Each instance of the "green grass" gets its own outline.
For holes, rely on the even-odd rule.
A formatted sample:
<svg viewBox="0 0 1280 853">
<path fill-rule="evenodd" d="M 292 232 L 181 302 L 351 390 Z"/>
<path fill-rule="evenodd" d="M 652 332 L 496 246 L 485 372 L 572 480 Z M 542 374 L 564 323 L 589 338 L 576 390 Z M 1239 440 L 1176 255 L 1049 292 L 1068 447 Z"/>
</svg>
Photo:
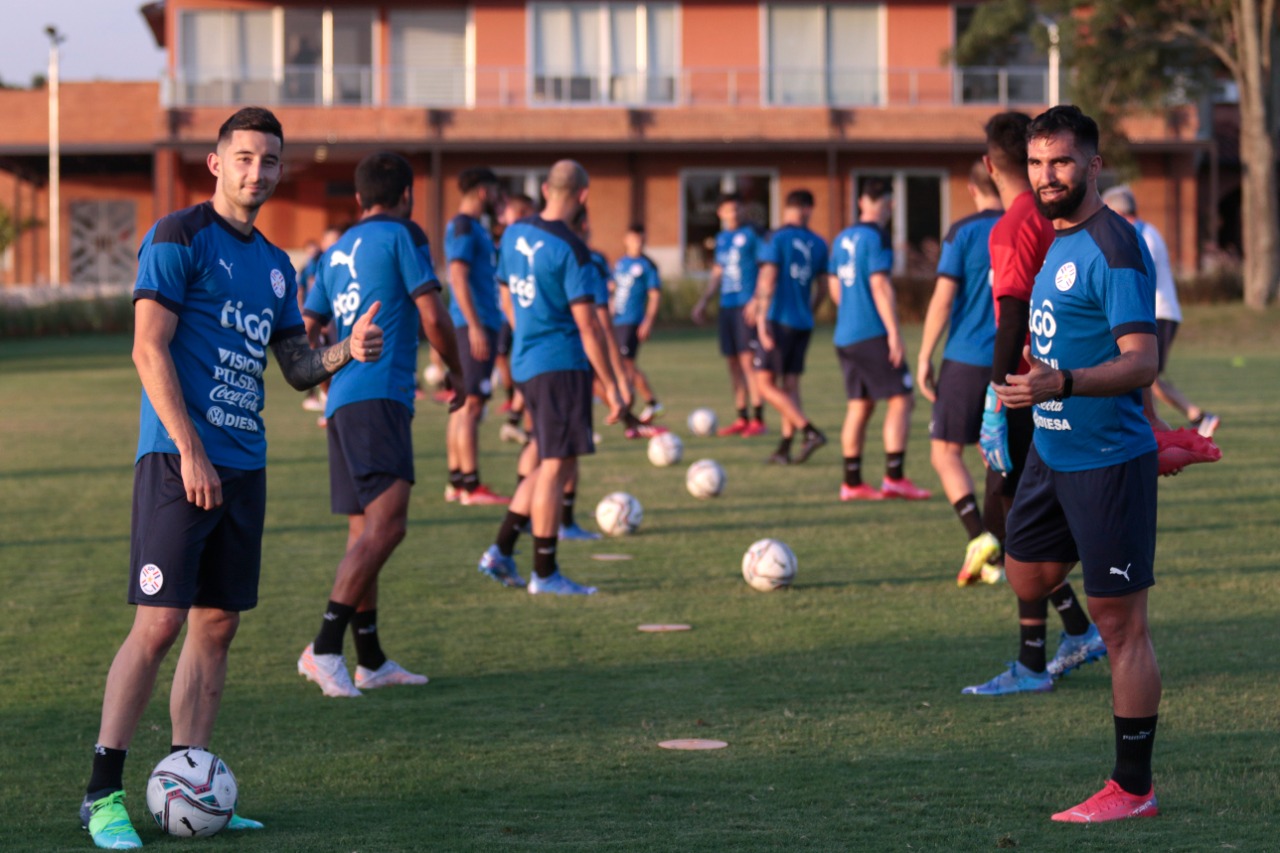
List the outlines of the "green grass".
<svg viewBox="0 0 1280 853">
<path fill-rule="evenodd" d="M 991 701 L 958 695 L 961 686 L 990 678 L 1015 651 L 1014 600 L 1006 587 L 954 588 L 964 535 L 946 502 L 839 505 L 839 450 L 828 446 L 805 466 L 785 471 L 761 465 L 774 439 L 691 439 L 683 425 L 688 410 L 707 403 L 728 416 L 727 378 L 709 332 L 660 333 L 640 357 L 686 441 L 685 461 L 714 456 L 729 472 L 725 496 L 702 503 L 685 494 L 683 468 L 653 469 L 642 446 L 607 428 L 599 453 L 584 463 L 579 503 L 584 521 L 605 492 L 625 488 L 644 503 L 645 525 L 634 538 L 562 546 L 565 572 L 604 591 L 592 600 L 545 600 L 502 589 L 477 575 L 474 562 L 492 537 L 502 510 L 443 504 L 443 410 L 426 402 L 414 423 L 418 470 L 408 537 L 382 575 L 382 634 L 392 656 L 433 677 L 428 688 L 380 690 L 354 702 L 326 699 L 295 674 L 296 656 L 313 635 L 345 537 L 343 521 L 328 515 L 324 437 L 273 368 L 269 393 L 269 500 L 260 606 L 243 619 L 214 744 L 240 778 L 243 812 L 268 822 L 267 832 L 214 838 L 200 849 L 274 851 L 516 850 L 1127 850 L 1274 850 L 1280 789 L 1280 681 L 1275 677 L 1280 638 L 1280 486 L 1275 451 L 1280 369 L 1277 317 L 1212 306 L 1190 310 L 1169 373 L 1192 398 L 1223 415 L 1223 461 L 1163 482 L 1153 631 L 1166 685 L 1155 763 L 1162 818 L 1093 828 L 1053 825 L 1047 815 L 1092 793 L 1108 775 L 1112 759 L 1108 665 L 1073 674 L 1051 694 Z M 125 337 L 0 342 L 0 650 L 0 849 L 85 850 L 90 844 L 73 817 L 88 771 L 106 669 L 133 616 L 124 602 L 138 387 Z M 169 744 L 166 696 L 171 660 L 134 743 L 126 778 L 130 808 L 149 848 L 179 849 L 145 822 L 144 777 Z M 789 542 L 800 558 L 797 585 L 788 593 L 758 594 L 742 583 L 738 563 L 747 544 L 768 534 Z M 826 329 L 811 350 L 805 397 L 818 425 L 837 434 L 844 401 Z M 516 454 L 484 425 L 483 468 L 487 481 L 509 488 Z M 923 405 L 915 415 L 907 472 L 931 487 Z M 713 736 L 731 744 L 719 753 L 676 753 L 655 748 L 658 740 Z M 634 628 L 646 621 L 689 621 L 691 633 L 644 636 Z M 630 562 L 594 562 L 597 551 L 633 554 Z"/>
</svg>

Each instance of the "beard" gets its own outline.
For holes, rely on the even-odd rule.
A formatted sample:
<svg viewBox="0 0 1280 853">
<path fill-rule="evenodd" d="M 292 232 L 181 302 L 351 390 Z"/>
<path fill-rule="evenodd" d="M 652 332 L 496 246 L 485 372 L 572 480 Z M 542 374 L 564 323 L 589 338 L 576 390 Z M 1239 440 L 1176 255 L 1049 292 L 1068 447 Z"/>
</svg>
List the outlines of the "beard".
<svg viewBox="0 0 1280 853">
<path fill-rule="evenodd" d="M 1084 181 L 1069 188 L 1064 196 L 1052 202 L 1043 202 L 1037 189 L 1035 196 L 1035 202 L 1038 209 L 1045 217 L 1051 220 L 1068 219 L 1078 210 L 1085 198 L 1088 187 Z"/>
</svg>

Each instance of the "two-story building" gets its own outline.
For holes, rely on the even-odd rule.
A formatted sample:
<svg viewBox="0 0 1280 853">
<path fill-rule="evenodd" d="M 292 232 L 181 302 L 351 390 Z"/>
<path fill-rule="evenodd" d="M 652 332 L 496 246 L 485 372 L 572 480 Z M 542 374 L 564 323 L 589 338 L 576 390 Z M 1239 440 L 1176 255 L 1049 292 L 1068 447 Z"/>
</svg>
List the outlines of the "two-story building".
<svg viewBox="0 0 1280 853">
<path fill-rule="evenodd" d="M 213 185 L 204 163 L 219 124 L 234 108 L 255 103 L 275 109 L 285 127 L 286 178 L 258 222 L 265 234 L 289 251 L 355 215 L 352 174 L 361 156 L 385 147 L 409 155 L 418 174 L 415 216 L 437 244 L 458 200 L 454 177 L 470 165 L 492 166 L 512 190 L 537 195 L 541 177 L 554 159 L 573 156 L 589 169 L 595 244 L 609 255 L 620 251 L 622 231 L 634 219 L 647 223 L 651 253 L 667 274 L 697 274 L 706 269 L 717 194 L 735 189 L 760 225 L 776 225 L 785 193 L 806 186 L 818 198 L 814 227 L 829 238 L 852 219 L 859 178 L 876 174 L 893 180 L 898 204 L 892 228 L 900 272 L 931 274 L 938 243 L 951 222 L 971 212 L 964 186 L 968 168 L 983 149 L 981 128 L 991 114 L 1002 109 L 1043 110 L 1055 88 L 1046 58 L 1026 48 L 1012 65 L 956 68 L 946 55 L 973 15 L 974 3 L 925 0 L 866 2 L 770 2 L 766 0 L 474 0 L 465 3 L 388 0 L 356 4 L 251 0 L 167 0 L 142 9 L 168 59 L 163 80 L 137 83 L 64 83 L 60 93 L 63 278 L 74 281 L 130 280 L 137 243 L 156 216 L 207 198 Z M 1135 185 L 1144 216 L 1163 230 L 1177 266 L 1195 268 L 1207 210 L 1201 178 L 1209 148 L 1193 110 L 1135 118 L 1128 128 L 1142 177 Z M 0 200 L 19 217 L 47 218 L 48 98 L 40 90 L 0 92 L 6 127 L 0 136 Z M 4 281 L 47 280 L 47 230 L 35 227 L 9 253 Z"/>
</svg>

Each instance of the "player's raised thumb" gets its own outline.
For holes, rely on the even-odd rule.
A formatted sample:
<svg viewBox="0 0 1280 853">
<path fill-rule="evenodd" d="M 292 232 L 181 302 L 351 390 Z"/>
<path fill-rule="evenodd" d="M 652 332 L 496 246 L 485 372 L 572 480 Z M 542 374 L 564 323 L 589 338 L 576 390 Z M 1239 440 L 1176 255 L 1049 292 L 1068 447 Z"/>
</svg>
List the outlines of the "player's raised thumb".
<svg viewBox="0 0 1280 853">
<path fill-rule="evenodd" d="M 380 301 L 374 301 L 360 319 L 366 323 L 372 323 L 374 317 L 380 308 Z"/>
</svg>

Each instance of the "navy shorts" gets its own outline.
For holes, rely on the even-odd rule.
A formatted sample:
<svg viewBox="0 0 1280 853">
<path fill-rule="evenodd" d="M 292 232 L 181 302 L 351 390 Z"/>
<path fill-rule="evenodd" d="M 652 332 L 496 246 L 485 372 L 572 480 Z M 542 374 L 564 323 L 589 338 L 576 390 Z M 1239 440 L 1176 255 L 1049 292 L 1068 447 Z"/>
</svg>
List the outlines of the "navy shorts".
<svg viewBox="0 0 1280 853">
<path fill-rule="evenodd" d="M 718 319 L 720 351 L 724 357 L 733 357 L 750 351 L 751 342 L 756 338 L 754 327 L 748 327 L 744 320 L 742 307 L 727 307 L 721 306 Z"/>
<path fill-rule="evenodd" d="M 1081 563 L 1086 593 L 1092 597 L 1115 597 L 1131 594 L 1154 584 L 1153 564 L 1155 552 L 1157 509 L 1157 455 L 1154 451 L 1117 465 L 1075 472 L 1056 472 L 1044 464 L 1033 444 L 1007 522 L 1006 553 L 1021 562 Z"/>
<path fill-rule="evenodd" d="M 508 356 L 512 353 L 513 337 L 512 326 L 504 319 L 503 323 L 498 333 L 495 351 L 497 356 Z"/>
<path fill-rule="evenodd" d="M 753 357 L 753 367 L 759 371 L 767 371 L 776 377 L 804 374 L 805 359 L 811 336 L 811 330 L 794 328 L 777 322 L 770 321 L 769 326 L 774 342 L 774 348 L 768 351 L 764 350 L 757 336 L 753 337 L 750 344 Z"/>
<path fill-rule="evenodd" d="M 131 604 L 178 608 L 205 607 L 237 612 L 252 609 L 257 603 L 266 497 L 266 469 L 242 470 L 214 466 L 222 484 L 223 504 L 206 511 L 187 501 L 182 478 L 180 457 L 176 454 L 149 453 L 136 463 L 132 507 L 131 572 L 128 600 Z"/>
<path fill-rule="evenodd" d="M 638 336 L 638 324 L 614 324 L 613 329 L 613 334 L 622 357 L 631 360 L 636 360 L 640 343 Z"/>
<path fill-rule="evenodd" d="M 944 359 L 938 374 L 936 400 L 933 405 L 929 431 L 931 439 L 968 446 L 977 443 L 980 435 L 986 391 L 990 384 L 991 368 Z"/>
<path fill-rule="evenodd" d="M 592 418 L 592 374 L 587 371 L 565 370 L 539 374 L 520 384 L 532 426 L 532 435 L 537 444 L 539 459 L 561 459 L 594 454 Z"/>
<path fill-rule="evenodd" d="M 362 515 L 366 507 L 399 479 L 413 484 L 415 477 L 411 430 L 412 412 L 404 405 L 393 400 L 375 399 L 350 403 L 337 409 L 328 420 L 327 434 L 330 466 L 331 513 L 342 515 Z"/>
<path fill-rule="evenodd" d="M 1178 321 L 1166 319 L 1156 319 L 1157 333 L 1158 375 L 1164 373 L 1168 355 L 1179 327 Z"/>
<path fill-rule="evenodd" d="M 484 329 L 489 351 L 489 357 L 483 361 L 475 359 L 472 354 L 467 326 L 456 328 L 456 336 L 459 359 L 463 369 L 464 395 L 488 399 L 492 392 L 492 375 L 497 354 L 497 342 L 500 332 L 488 328 Z"/>
<path fill-rule="evenodd" d="M 880 336 L 836 348 L 844 377 L 847 400 L 867 399 L 882 400 L 912 392 L 913 381 L 905 360 L 896 368 L 890 363 L 887 336 Z"/>
</svg>

